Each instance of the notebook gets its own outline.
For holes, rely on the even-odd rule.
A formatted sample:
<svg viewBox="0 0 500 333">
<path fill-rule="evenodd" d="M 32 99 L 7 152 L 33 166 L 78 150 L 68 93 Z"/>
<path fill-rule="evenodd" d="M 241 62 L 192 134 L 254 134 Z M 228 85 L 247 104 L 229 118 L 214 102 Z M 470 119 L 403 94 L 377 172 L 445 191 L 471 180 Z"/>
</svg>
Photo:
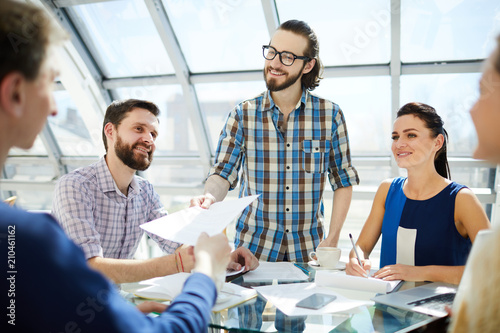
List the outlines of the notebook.
<svg viewBox="0 0 500 333">
<path fill-rule="evenodd" d="M 178 273 L 176 274 L 150 279 L 141 282 L 138 284 L 147 285 L 147 287 L 139 289 L 134 292 L 134 295 L 143 298 L 159 301 L 169 301 L 175 299 L 175 297 L 181 293 L 184 283 L 191 273 Z M 225 309 L 247 301 L 257 296 L 257 292 L 255 290 L 247 288 L 231 283 L 225 283 L 219 293 L 215 304 L 211 311 L 215 312 L 219 312 Z"/>
<path fill-rule="evenodd" d="M 399 287 L 402 282 L 401 280 L 387 281 L 370 277 L 368 278 L 348 275 L 344 272 L 328 271 L 317 271 L 315 277 L 315 282 L 318 286 L 348 289 L 378 293 L 388 293 L 392 292 Z M 369 273 L 372 275 L 377 270 L 373 270 Z"/>
<path fill-rule="evenodd" d="M 447 315 L 445 308 L 445 306 L 451 307 L 457 290 L 457 285 L 442 283 L 430 283 L 421 286 L 406 290 L 384 295 L 379 295 L 372 298 L 372 300 L 378 303 L 421 313 L 433 316 L 443 317 Z"/>
</svg>

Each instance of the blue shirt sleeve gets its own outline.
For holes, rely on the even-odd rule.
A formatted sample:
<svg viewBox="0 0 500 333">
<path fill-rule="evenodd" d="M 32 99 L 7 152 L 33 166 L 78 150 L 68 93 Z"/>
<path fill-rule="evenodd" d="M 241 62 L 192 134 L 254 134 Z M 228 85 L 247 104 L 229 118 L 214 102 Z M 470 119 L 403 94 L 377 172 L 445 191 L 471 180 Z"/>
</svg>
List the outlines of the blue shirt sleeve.
<svg viewBox="0 0 500 333">
<path fill-rule="evenodd" d="M 29 213 L 0 204 L 0 253 L 2 253 L 0 287 L 4 295 L 1 302 L 2 309 L 7 309 L 7 316 L 2 316 L 0 331 L 5 332 L 168 332 L 196 332 L 205 331 L 216 296 L 215 285 L 210 278 L 202 274 L 195 274 L 187 280 L 183 291 L 163 314 L 156 318 L 151 318 L 141 313 L 118 294 L 114 286 L 99 273 L 89 268 L 81 250 L 67 238 L 61 228 L 50 215 Z M 8 262 L 7 255 L 12 257 L 13 261 Z"/>
</svg>

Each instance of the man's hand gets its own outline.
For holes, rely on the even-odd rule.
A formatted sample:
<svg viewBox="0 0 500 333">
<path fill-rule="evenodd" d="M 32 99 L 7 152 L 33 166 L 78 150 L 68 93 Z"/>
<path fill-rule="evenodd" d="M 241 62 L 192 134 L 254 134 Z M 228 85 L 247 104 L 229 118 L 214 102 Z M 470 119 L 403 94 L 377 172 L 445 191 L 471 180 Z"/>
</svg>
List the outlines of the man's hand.
<svg viewBox="0 0 500 333">
<path fill-rule="evenodd" d="M 236 271 L 240 270 L 244 265 L 244 271 L 248 271 L 256 269 L 259 265 L 258 259 L 246 248 L 240 247 L 231 253 L 230 260 L 229 264 L 227 268 Z"/>
<path fill-rule="evenodd" d="M 337 247 L 337 242 L 333 242 L 335 241 L 332 239 L 326 238 L 320 242 L 318 246 L 319 247 Z"/>
<path fill-rule="evenodd" d="M 216 200 L 214 196 L 209 193 L 207 193 L 207 194 L 195 197 L 190 200 L 190 207 L 193 207 L 198 206 L 202 208 L 207 209 L 214 203 L 216 202 Z"/>
</svg>

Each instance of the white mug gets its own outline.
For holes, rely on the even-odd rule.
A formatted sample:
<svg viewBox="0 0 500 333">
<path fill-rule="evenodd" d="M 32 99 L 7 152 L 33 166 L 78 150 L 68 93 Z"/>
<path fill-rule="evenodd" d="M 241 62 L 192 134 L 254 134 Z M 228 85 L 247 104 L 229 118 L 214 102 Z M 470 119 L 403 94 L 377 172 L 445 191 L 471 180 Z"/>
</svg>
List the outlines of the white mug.
<svg viewBox="0 0 500 333">
<path fill-rule="evenodd" d="M 314 251 L 309 254 L 309 258 L 314 261 L 322 267 L 330 269 L 334 269 L 338 263 L 341 255 L 341 249 L 334 247 L 319 247 Z M 316 257 L 317 259 L 313 258 Z"/>
</svg>

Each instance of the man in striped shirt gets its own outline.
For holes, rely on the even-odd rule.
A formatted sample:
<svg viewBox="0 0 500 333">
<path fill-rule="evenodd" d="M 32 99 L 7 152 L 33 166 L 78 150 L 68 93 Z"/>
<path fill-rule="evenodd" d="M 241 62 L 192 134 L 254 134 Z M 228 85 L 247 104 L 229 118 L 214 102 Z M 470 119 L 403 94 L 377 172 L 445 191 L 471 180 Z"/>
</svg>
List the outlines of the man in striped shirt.
<svg viewBox="0 0 500 333">
<path fill-rule="evenodd" d="M 140 225 L 164 216 L 167 212 L 150 182 L 134 173 L 138 170 L 146 170 L 151 164 L 156 147 L 155 141 L 159 131 L 159 108 L 152 102 L 133 99 L 112 102 L 106 111 L 103 123 L 103 142 L 107 153 L 97 162 L 85 167 L 77 169 L 61 177 L 55 188 L 52 213 L 72 240 L 81 247 L 90 266 L 104 274 L 116 283 L 134 282 L 184 271 L 190 272 L 195 264 L 191 248 L 179 248 L 180 244 L 150 235 L 167 255 L 145 260 L 133 259 L 143 233 Z M 229 268 L 238 270 L 244 265 L 246 270 L 255 269 L 258 265 L 257 259 L 244 247 L 232 252 Z"/>
<path fill-rule="evenodd" d="M 260 194 L 259 198 L 243 212 L 237 221 L 235 243 L 236 247 L 247 247 L 262 261 L 289 261 L 308 262 L 308 253 L 320 246 L 337 246 L 339 235 L 347 214 L 352 196 L 352 186 L 359 183 L 358 173 L 351 163 L 349 143 L 344 116 L 339 106 L 332 102 L 311 94 L 311 90 L 318 86 L 322 67 L 319 57 L 319 49 L 316 35 L 305 22 L 292 20 L 281 24 L 268 45 L 263 45 L 263 54 L 265 59 L 264 76 L 268 90 L 256 97 L 239 103 L 229 114 L 219 139 L 215 161 L 205 184 L 205 194 L 191 200 L 191 204 L 206 207 L 217 201 L 223 200 L 230 189 L 235 189 L 241 176 L 239 197 Z M 323 229 L 324 208 L 322 199 L 327 175 L 331 186 L 335 192 L 329 230 L 329 234 L 325 237 Z"/>
</svg>

